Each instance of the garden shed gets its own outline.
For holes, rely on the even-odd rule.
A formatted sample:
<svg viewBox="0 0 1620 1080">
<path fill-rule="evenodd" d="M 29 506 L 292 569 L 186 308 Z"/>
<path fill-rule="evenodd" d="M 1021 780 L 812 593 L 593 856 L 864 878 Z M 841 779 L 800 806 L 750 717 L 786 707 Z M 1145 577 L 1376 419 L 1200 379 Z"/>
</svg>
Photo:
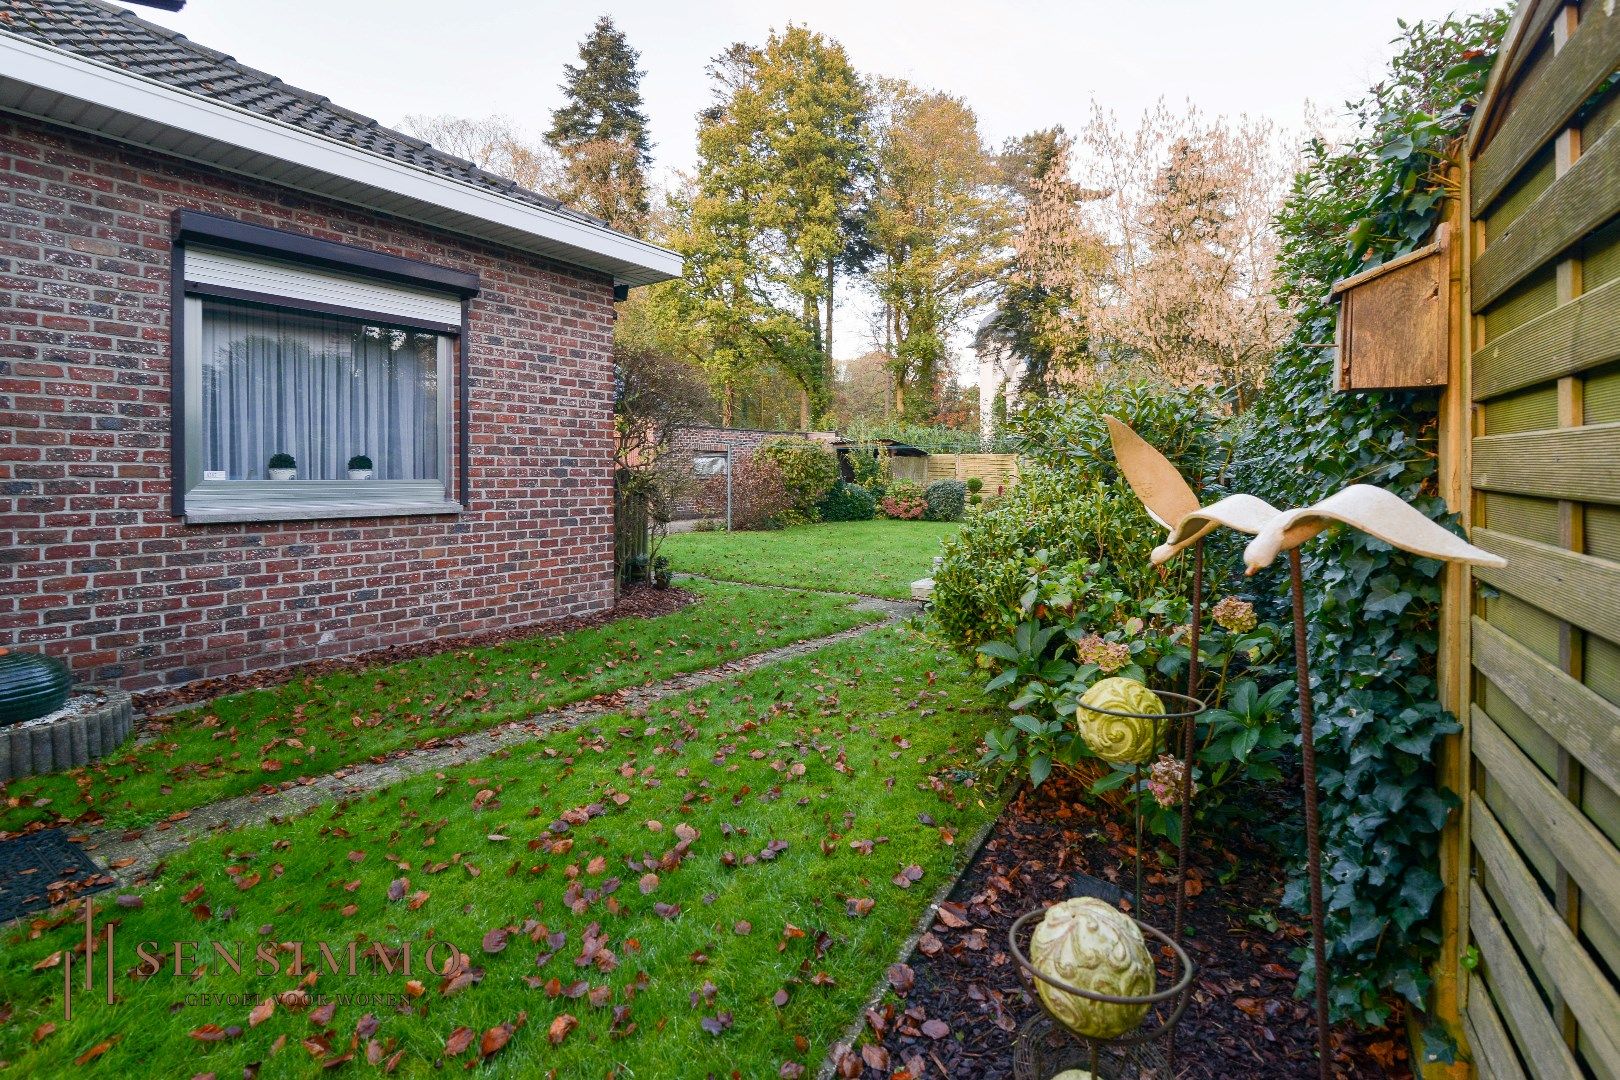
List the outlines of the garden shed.
<svg viewBox="0 0 1620 1080">
<path fill-rule="evenodd" d="M 929 452 L 919 447 L 890 438 L 879 438 L 860 442 L 839 439 L 831 445 L 839 457 L 841 470 L 846 480 L 854 480 L 854 474 L 848 459 L 853 454 L 863 453 L 882 458 L 888 463 L 890 475 L 895 479 L 926 485 L 929 479 L 928 461 L 930 456 Z"/>
<path fill-rule="evenodd" d="M 1459 1022 L 1476 1075 L 1483 1077 L 1620 1077 L 1620 597 L 1620 283 L 1620 92 L 1612 75 L 1620 66 L 1620 17 L 1610 5 L 1527 0 L 1518 7 L 1468 134 L 1453 221 L 1460 226 L 1449 264 L 1450 379 L 1442 408 L 1442 482 L 1476 544 L 1508 559 L 1506 569 L 1455 570 L 1447 591 L 1442 680 L 1447 704 L 1465 724 L 1452 746 L 1446 782 L 1461 798 L 1446 851 L 1445 951 L 1437 981 L 1439 1014 Z"/>
</svg>

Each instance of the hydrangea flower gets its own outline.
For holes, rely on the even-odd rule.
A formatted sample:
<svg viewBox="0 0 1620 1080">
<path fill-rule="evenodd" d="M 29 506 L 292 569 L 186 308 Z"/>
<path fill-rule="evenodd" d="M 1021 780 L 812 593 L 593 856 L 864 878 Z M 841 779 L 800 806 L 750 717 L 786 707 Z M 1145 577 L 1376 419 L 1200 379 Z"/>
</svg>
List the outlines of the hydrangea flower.
<svg viewBox="0 0 1620 1080">
<path fill-rule="evenodd" d="M 1252 603 L 1234 597 L 1228 596 L 1217 603 L 1212 610 L 1212 617 L 1217 624 L 1230 632 L 1241 633 L 1252 630 L 1256 627 L 1258 620 Z"/>
<path fill-rule="evenodd" d="M 1124 667 L 1130 660 L 1129 647 L 1123 643 L 1106 641 L 1098 635 L 1093 634 L 1079 640 L 1076 644 L 1077 653 L 1082 662 L 1095 664 L 1102 672 L 1110 674 Z"/>
<path fill-rule="evenodd" d="M 1184 762 L 1170 755 L 1163 753 L 1151 767 L 1146 785 L 1150 794 L 1161 807 L 1170 808 L 1180 804 L 1182 785 L 1186 770 Z M 1191 794 L 1196 794 L 1197 786 L 1195 781 L 1189 781 Z"/>
</svg>

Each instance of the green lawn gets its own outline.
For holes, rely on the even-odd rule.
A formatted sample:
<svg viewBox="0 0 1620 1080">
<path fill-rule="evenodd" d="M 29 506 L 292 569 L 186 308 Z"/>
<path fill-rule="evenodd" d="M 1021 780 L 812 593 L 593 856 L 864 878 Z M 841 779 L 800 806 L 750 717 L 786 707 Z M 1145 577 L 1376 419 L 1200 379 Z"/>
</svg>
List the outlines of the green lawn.
<svg viewBox="0 0 1620 1080">
<path fill-rule="evenodd" d="M 346 1071 L 372 1075 L 368 1055 L 406 1077 L 460 1069 L 497 1044 L 483 1071 L 522 1077 L 775 1077 L 788 1061 L 810 1073 L 853 1017 L 975 832 L 999 806 L 973 779 L 977 740 L 992 710 L 959 661 L 898 626 L 668 700 L 642 716 L 619 715 L 441 775 L 416 778 L 350 803 L 208 839 L 170 859 L 160 880 L 104 906 L 118 918 L 116 1005 L 104 1004 L 100 960 L 95 993 L 75 993 L 73 1020 L 63 1020 L 61 953 L 84 939 L 79 922 L 11 929 L 1 941 L 0 1056 L 18 1075 L 193 1076 L 308 1076 L 352 1052 Z M 138 942 L 200 941 L 183 966 L 204 959 L 207 973 L 176 978 L 168 945 L 160 972 L 139 980 Z M 413 975 L 369 971 L 365 949 L 415 943 Z M 430 939 L 467 954 L 458 977 L 420 971 Z M 329 942 L 342 968 L 350 941 L 362 948 L 358 977 L 330 973 L 314 943 Z M 327 1010 L 328 995 L 391 995 Z M 289 973 L 292 941 L 305 943 L 303 979 Z M 214 944 L 244 957 L 239 974 L 219 960 Z M 255 945 L 282 963 L 279 972 L 254 959 Z M 181 1007 L 207 993 L 228 999 Z"/>
<path fill-rule="evenodd" d="M 84 769 L 0 784 L 0 831 L 16 831 L 32 821 L 64 818 L 133 828 L 214 801 L 332 771 L 387 752 L 517 719 L 606 692 L 666 678 L 876 620 L 875 614 L 855 612 L 840 598 L 703 582 L 689 583 L 702 600 L 674 613 L 649 619 L 627 618 L 593 628 L 444 653 L 356 673 L 338 672 L 224 698 L 170 717 L 158 737 Z"/>
<path fill-rule="evenodd" d="M 695 532 L 670 535 L 663 548 L 675 570 L 723 580 L 869 594 L 894 598 L 909 598 L 911 582 L 929 576 L 942 539 L 956 532 L 960 524 L 882 519 L 865 522 L 830 523 L 759 532 Z"/>
</svg>

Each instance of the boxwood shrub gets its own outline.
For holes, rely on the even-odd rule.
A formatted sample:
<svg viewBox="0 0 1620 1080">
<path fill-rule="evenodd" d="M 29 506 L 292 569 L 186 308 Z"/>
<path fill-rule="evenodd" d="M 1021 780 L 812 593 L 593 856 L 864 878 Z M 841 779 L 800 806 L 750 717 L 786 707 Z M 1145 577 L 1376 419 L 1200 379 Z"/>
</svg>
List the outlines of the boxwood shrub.
<svg viewBox="0 0 1620 1080">
<path fill-rule="evenodd" d="M 857 484 L 839 481 L 828 492 L 819 505 L 820 514 L 823 521 L 832 522 L 873 520 L 877 512 L 877 498 L 868 490 Z"/>
<path fill-rule="evenodd" d="M 953 522 L 962 520 L 966 499 L 966 486 L 962 481 L 951 479 L 942 479 L 929 484 L 925 491 L 925 500 L 927 504 L 926 519 L 934 521 Z"/>
</svg>

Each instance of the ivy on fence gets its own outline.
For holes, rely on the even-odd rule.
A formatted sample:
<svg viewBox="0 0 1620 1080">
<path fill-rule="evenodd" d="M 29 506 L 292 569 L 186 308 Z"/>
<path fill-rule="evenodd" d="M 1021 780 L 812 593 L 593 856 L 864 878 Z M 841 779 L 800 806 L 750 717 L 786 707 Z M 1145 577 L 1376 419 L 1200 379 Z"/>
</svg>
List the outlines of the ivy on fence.
<svg viewBox="0 0 1620 1080">
<path fill-rule="evenodd" d="M 1411 500 L 1436 520 L 1447 520 L 1436 486 L 1436 397 L 1423 391 L 1341 395 L 1331 387 L 1337 309 L 1328 296 L 1331 282 L 1414 249 L 1428 241 L 1445 207 L 1445 167 L 1480 93 L 1507 18 L 1503 11 L 1438 22 L 1403 25 L 1402 47 L 1384 80 L 1351 109 L 1355 130 L 1341 146 L 1313 140 L 1278 222 L 1283 238 L 1279 275 L 1298 322 L 1257 405 L 1242 422 L 1228 479 L 1232 489 L 1253 492 L 1282 507 L 1307 504 L 1351 482 L 1375 483 Z M 1457 799 L 1439 787 L 1435 764 L 1437 743 L 1458 725 L 1437 703 L 1434 673 L 1441 564 L 1400 554 L 1354 530 L 1335 530 L 1303 547 L 1323 814 L 1333 1007 L 1336 1015 L 1375 1024 L 1387 1017 L 1389 991 L 1422 1008 L 1429 992 L 1428 966 L 1438 954 L 1438 847 L 1441 830 Z M 1303 873 L 1290 882 L 1289 901 L 1303 909 Z M 1276 575 L 1275 613 L 1281 617 L 1287 579 Z"/>
</svg>

